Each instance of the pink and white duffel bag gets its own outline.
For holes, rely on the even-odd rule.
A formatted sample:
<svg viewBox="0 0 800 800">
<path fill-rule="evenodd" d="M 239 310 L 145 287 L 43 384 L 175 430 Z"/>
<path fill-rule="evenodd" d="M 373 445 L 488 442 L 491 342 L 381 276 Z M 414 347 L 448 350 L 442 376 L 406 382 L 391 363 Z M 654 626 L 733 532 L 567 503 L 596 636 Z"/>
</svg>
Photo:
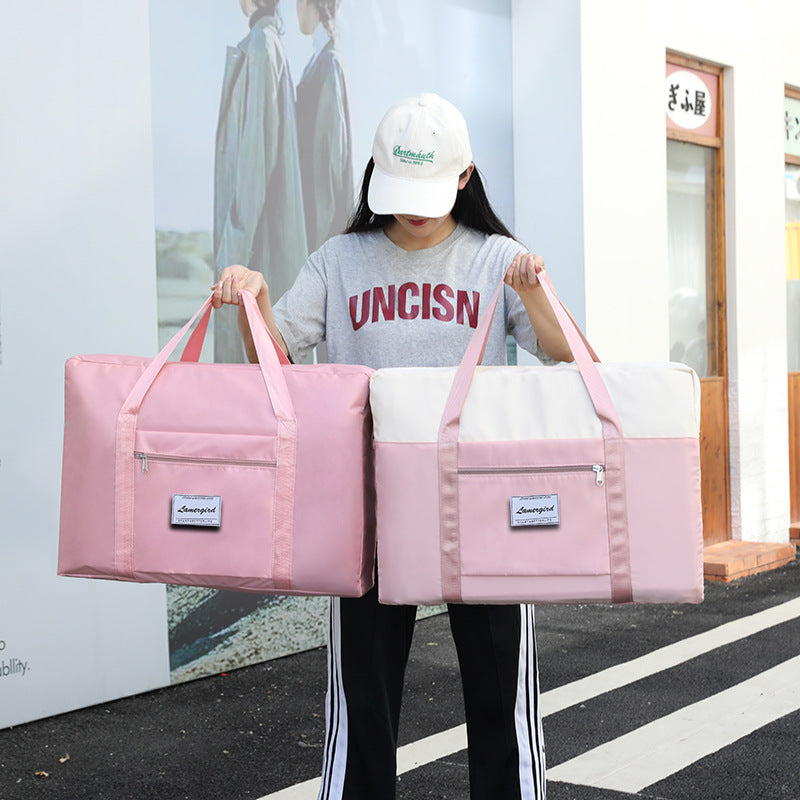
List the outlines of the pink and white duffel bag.
<svg viewBox="0 0 800 800">
<path fill-rule="evenodd" d="M 670 603 L 702 601 L 703 587 L 699 444 L 700 384 L 693 370 L 681 364 L 601 364 L 555 296 L 546 272 L 539 278 L 575 356 L 575 364 L 546 367 L 478 367 L 501 285 L 483 316 L 459 368 L 394 368 L 377 370 L 371 380 L 376 475 L 379 599 L 388 604 L 491 603 Z"/>
<path fill-rule="evenodd" d="M 109 355 L 75 356 L 65 363 L 65 421 L 58 572 L 62 575 L 194 585 L 277 594 L 361 596 L 374 584 L 374 524 L 368 384 L 372 369 L 342 365 L 292 365 L 271 341 L 252 294 L 242 293 L 260 364 L 197 364 L 211 309 L 210 299 L 154 359 Z M 200 313 L 205 312 L 179 363 L 166 360 Z"/>
</svg>

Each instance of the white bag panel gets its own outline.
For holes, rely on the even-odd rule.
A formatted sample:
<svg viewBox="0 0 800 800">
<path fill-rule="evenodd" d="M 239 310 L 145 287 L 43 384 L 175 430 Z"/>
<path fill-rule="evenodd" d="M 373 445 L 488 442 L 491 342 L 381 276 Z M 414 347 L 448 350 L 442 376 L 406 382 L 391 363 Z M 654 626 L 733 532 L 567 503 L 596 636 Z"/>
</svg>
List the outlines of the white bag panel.
<svg viewBox="0 0 800 800">
<path fill-rule="evenodd" d="M 503 441 L 570 438 L 597 438 L 602 436 L 601 426 L 576 366 L 572 363 L 547 367 L 478 367 L 462 413 L 460 441 Z M 598 368 L 614 404 L 626 437 L 695 437 L 699 434 L 700 414 L 700 386 L 696 375 L 689 367 L 677 363 L 629 364 L 599 363 Z M 436 442 L 444 408 L 457 368 L 389 368 L 376 371 L 371 378 L 370 400 L 373 414 L 375 440 L 388 442 Z"/>
</svg>

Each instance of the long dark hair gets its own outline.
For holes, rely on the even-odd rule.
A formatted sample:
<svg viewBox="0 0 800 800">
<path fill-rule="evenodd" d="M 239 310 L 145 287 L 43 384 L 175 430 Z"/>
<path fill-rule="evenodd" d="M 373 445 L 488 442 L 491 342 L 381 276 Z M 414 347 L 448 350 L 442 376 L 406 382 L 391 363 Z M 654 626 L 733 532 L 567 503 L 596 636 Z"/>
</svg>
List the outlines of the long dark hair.
<svg viewBox="0 0 800 800">
<path fill-rule="evenodd" d="M 487 197 L 478 169 L 474 168 L 472 174 L 465 187 L 457 192 L 455 203 L 451 213 L 455 220 L 467 226 L 488 234 L 500 234 L 511 238 L 515 238 L 495 213 Z M 355 209 L 348 223 L 345 233 L 365 232 L 383 228 L 393 220 L 392 215 L 376 215 L 370 210 L 367 199 L 370 180 L 374 167 L 374 161 L 371 157 L 364 172 L 359 198 Z"/>
</svg>

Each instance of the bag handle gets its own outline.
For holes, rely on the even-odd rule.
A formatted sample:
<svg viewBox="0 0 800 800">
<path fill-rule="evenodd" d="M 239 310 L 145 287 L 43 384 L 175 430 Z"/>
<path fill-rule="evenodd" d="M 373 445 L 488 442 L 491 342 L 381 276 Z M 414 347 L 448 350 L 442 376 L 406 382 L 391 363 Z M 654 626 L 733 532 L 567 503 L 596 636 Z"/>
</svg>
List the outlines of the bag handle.
<svg viewBox="0 0 800 800">
<path fill-rule="evenodd" d="M 200 357 L 213 307 L 210 305 L 204 312 L 202 317 L 195 327 L 185 347 L 180 360 L 183 362 L 198 362 Z M 270 333 L 270 338 L 274 347 L 280 363 L 286 365 L 290 364 L 291 362 Z M 260 322 L 266 329 L 266 323 L 259 313 Z"/>
<path fill-rule="evenodd" d="M 571 350 L 583 382 L 602 426 L 605 455 L 605 477 L 609 533 L 610 568 L 613 602 L 631 602 L 632 596 L 625 482 L 624 439 L 621 424 L 608 391 L 596 366 L 597 357 L 574 321 L 558 299 L 548 275 L 543 268 L 537 271 L 539 282 Z M 457 602 L 462 601 L 461 582 L 458 468 L 458 445 L 461 414 L 476 368 L 482 361 L 492 321 L 504 283 L 500 282 L 478 324 L 456 373 L 444 410 L 438 435 L 439 503 L 442 586 L 444 599 Z"/>
<path fill-rule="evenodd" d="M 272 563 L 273 581 L 276 589 L 289 589 L 292 585 L 292 530 L 296 466 L 297 422 L 291 398 L 277 352 L 277 345 L 271 337 L 252 294 L 245 290 L 240 293 L 259 361 L 258 365 L 277 424 L 276 470 L 272 538 L 273 542 Z M 212 300 L 210 295 L 197 312 L 150 362 L 132 388 L 122 405 L 117 419 L 115 471 L 115 568 L 123 576 L 134 580 L 133 545 L 133 505 L 135 465 L 134 446 L 138 416 L 145 398 L 171 354 L 196 320 L 202 313 L 206 326 Z"/>
</svg>

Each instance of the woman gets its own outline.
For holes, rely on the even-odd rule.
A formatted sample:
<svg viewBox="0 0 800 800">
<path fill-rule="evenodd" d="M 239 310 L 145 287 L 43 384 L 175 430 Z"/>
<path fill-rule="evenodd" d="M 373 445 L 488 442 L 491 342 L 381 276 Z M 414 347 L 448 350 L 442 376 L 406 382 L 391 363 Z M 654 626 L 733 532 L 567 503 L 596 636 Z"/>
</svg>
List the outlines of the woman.
<svg viewBox="0 0 800 800">
<path fill-rule="evenodd" d="M 214 219 L 215 275 L 232 263 L 243 264 L 261 273 L 269 283 L 275 299 L 291 286 L 308 253 L 306 240 L 294 105 L 294 88 L 281 36 L 281 24 L 277 14 L 279 0 L 239 0 L 242 10 L 249 20 L 249 33 L 238 45 L 227 49 L 215 148 Z M 215 360 L 219 362 L 242 362 L 244 356 L 234 317 L 223 314 L 214 318 Z"/>
<path fill-rule="evenodd" d="M 298 24 L 303 34 L 312 36 L 314 51 L 297 86 L 296 112 L 306 229 L 309 252 L 314 251 L 331 236 L 343 230 L 353 208 L 353 179 L 349 111 L 344 72 L 335 43 L 335 19 L 340 0 L 297 0 Z"/>
<path fill-rule="evenodd" d="M 225 270 L 214 291 L 214 305 L 237 303 L 241 290 L 251 290 L 274 337 L 294 360 L 302 359 L 320 340 L 327 339 L 329 360 L 375 366 L 451 366 L 459 363 L 477 322 L 478 311 L 502 279 L 507 285 L 500 298 L 482 363 L 503 364 L 507 332 L 532 353 L 543 352 L 555 360 L 571 360 L 570 350 L 535 276 L 540 257 L 522 252 L 490 206 L 472 159 L 466 123 L 456 108 L 436 95 L 424 94 L 394 104 L 379 125 L 356 212 L 345 234 L 332 238 L 308 259 L 293 287 L 273 309 L 262 276 L 237 266 Z M 415 607 L 380 605 L 375 588 L 361 599 L 332 599 L 326 743 L 320 799 L 385 800 L 394 797 L 397 735 L 403 679 L 416 615 Z M 545 796 L 544 755 L 532 610 L 529 606 L 449 605 L 449 615 L 460 664 L 468 730 L 471 800 L 542 800 Z M 377 288 L 413 285 L 415 302 L 364 308 Z M 471 313 L 449 313 L 443 285 L 472 299 Z M 250 359 L 256 356 L 241 309 L 240 325 Z"/>
</svg>

